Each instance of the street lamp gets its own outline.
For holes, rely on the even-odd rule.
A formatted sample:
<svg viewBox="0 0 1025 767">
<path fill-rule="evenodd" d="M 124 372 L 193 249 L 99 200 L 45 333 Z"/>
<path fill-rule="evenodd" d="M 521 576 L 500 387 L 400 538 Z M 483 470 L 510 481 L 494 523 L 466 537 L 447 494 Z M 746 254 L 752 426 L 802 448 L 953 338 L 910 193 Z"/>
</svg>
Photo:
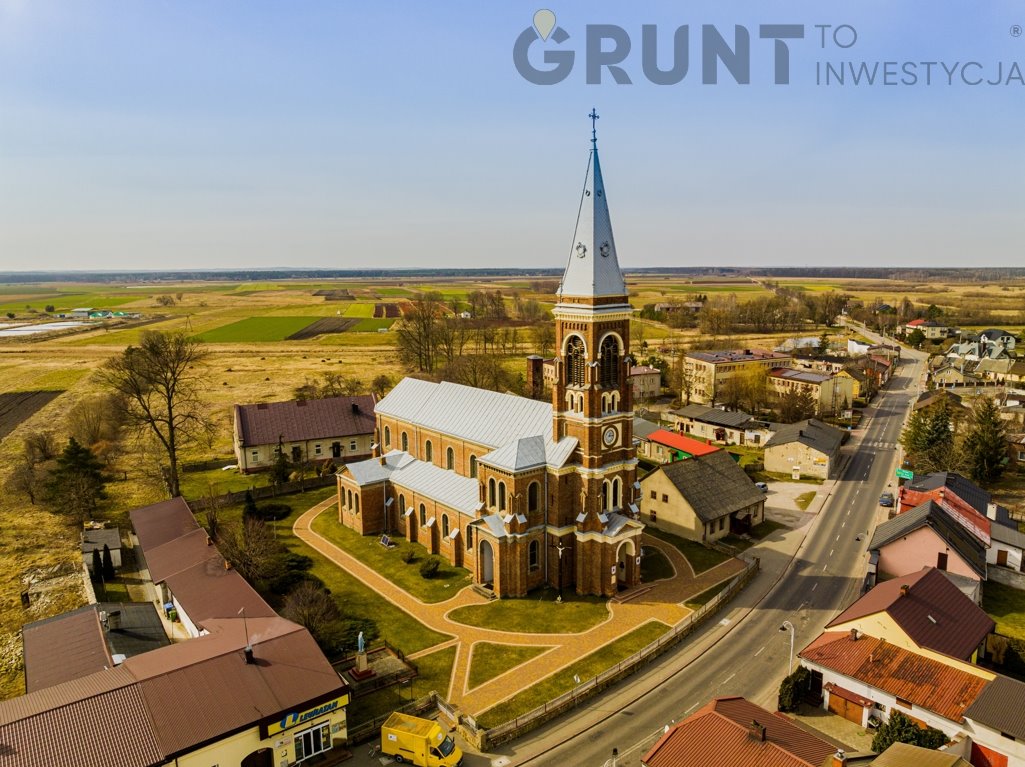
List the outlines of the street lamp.
<svg viewBox="0 0 1025 767">
<path fill-rule="evenodd" d="M 560 539 L 556 547 L 558 554 L 558 594 L 556 602 L 561 604 L 563 600 L 563 590 L 562 563 L 563 553 L 566 548 Z"/>
<path fill-rule="evenodd" d="M 793 625 L 789 620 L 785 620 L 779 628 L 781 632 L 786 631 L 790 631 L 790 652 L 788 668 L 788 677 L 792 672 L 794 645 L 795 629 Z"/>
</svg>

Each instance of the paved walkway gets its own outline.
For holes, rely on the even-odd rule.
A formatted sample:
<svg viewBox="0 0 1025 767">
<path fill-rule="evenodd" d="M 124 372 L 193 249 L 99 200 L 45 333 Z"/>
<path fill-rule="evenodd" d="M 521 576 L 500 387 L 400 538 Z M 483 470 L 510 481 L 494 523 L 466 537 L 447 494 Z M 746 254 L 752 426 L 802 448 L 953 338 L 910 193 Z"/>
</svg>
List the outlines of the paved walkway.
<svg viewBox="0 0 1025 767">
<path fill-rule="evenodd" d="M 676 573 L 674 577 L 655 582 L 636 598 L 621 602 L 613 600 L 608 603 L 609 618 L 584 632 L 565 634 L 516 633 L 470 626 L 449 619 L 451 611 L 462 606 L 487 603 L 486 599 L 467 586 L 444 602 L 430 604 L 417 599 L 313 530 L 313 519 L 335 505 L 333 499 L 328 499 L 307 511 L 296 520 L 293 530 L 297 537 L 427 627 L 452 638 L 412 655 L 414 659 L 450 646 L 457 647 L 448 691 L 439 690 L 447 700 L 472 715 L 478 714 L 530 687 L 552 674 L 650 621 L 657 621 L 672 626 L 692 612 L 681 603 L 730 578 L 745 568 L 742 562 L 734 558 L 695 576 L 690 564 L 677 548 L 649 536 L 644 536 L 642 545 L 657 547 L 669 559 Z M 480 642 L 548 648 L 545 652 L 473 689 L 469 689 L 469 674 L 474 644 Z"/>
</svg>

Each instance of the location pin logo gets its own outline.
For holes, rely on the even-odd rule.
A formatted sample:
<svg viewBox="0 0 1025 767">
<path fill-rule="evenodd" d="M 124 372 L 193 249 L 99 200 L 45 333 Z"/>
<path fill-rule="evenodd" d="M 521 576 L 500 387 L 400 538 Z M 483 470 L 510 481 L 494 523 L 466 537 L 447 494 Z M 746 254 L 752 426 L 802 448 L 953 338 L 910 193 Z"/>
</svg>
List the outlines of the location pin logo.
<svg viewBox="0 0 1025 767">
<path fill-rule="evenodd" d="M 556 24 L 556 16 L 551 10 L 545 9 L 541 9 L 536 12 L 533 17 L 533 25 L 543 41 L 546 41 L 554 28 Z"/>
</svg>

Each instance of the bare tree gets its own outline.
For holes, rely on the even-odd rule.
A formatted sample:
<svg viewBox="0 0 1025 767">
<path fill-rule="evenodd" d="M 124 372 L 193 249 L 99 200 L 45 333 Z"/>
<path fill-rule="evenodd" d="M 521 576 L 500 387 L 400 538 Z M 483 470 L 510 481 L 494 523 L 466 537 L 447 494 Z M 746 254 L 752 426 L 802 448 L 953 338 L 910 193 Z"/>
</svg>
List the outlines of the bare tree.
<svg viewBox="0 0 1025 767">
<path fill-rule="evenodd" d="M 273 573 L 275 557 L 280 553 L 282 545 L 274 536 L 273 531 L 261 520 L 248 516 L 241 524 L 219 525 L 218 546 L 221 553 L 242 576 L 252 583 L 264 579 Z"/>
<path fill-rule="evenodd" d="M 393 381 L 387 374 L 378 374 L 373 380 L 371 384 L 371 391 L 379 398 L 383 397 L 393 386 Z"/>
<path fill-rule="evenodd" d="M 555 332 L 552 323 L 544 322 L 533 327 L 534 342 L 537 353 L 543 357 L 547 357 L 554 345 L 555 341 Z"/>
<path fill-rule="evenodd" d="M 27 457 L 35 464 L 42 463 L 54 459 L 60 451 L 56 436 L 52 431 L 42 430 L 28 433 L 24 439 L 24 451 Z"/>
<path fill-rule="evenodd" d="M 413 308 L 397 326 L 397 338 L 400 358 L 407 367 L 429 373 L 435 369 L 438 340 L 437 334 L 441 311 L 441 295 L 429 291 L 413 302 Z"/>
<path fill-rule="evenodd" d="M 122 403 L 125 423 L 152 434 L 162 447 L 168 459 L 168 488 L 172 497 L 180 496 L 179 465 L 179 451 L 190 442 L 210 433 L 211 425 L 205 416 L 200 395 L 200 378 L 196 368 L 207 356 L 198 341 L 181 331 L 170 333 L 149 331 L 142 334 L 139 346 L 130 346 L 120 354 L 108 360 L 99 371 L 99 379 Z"/>
<path fill-rule="evenodd" d="M 38 494 L 43 490 L 43 474 L 38 465 L 27 452 L 22 452 L 15 460 L 10 474 L 5 482 L 4 487 L 7 492 L 28 497 L 31 504 L 35 505 Z"/>
<path fill-rule="evenodd" d="M 101 394 L 83 398 L 70 409 L 67 416 L 69 431 L 81 444 L 92 447 L 102 442 L 117 442 L 120 438 L 123 421 L 124 407 L 113 394 Z"/>
<path fill-rule="evenodd" d="M 315 583 L 305 579 L 286 597 L 282 610 L 282 616 L 306 628 L 316 637 L 322 635 L 329 625 L 340 618 L 338 607 L 327 591 Z"/>
</svg>

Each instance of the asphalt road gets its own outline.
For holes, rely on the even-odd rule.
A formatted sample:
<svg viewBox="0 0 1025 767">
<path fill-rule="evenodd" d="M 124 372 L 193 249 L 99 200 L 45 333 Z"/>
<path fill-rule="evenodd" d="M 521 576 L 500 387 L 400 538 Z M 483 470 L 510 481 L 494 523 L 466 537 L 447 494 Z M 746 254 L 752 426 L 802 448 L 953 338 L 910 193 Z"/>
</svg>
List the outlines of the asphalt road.
<svg viewBox="0 0 1025 767">
<path fill-rule="evenodd" d="M 606 710 L 604 721 L 532 758 L 511 758 L 509 762 L 537 767 L 611 764 L 612 748 L 618 748 L 618 767 L 640 765 L 640 759 L 665 725 L 683 718 L 715 696 L 742 695 L 773 710 L 777 688 L 790 663 L 790 631 L 779 629 L 785 620 L 794 626 L 794 654 L 816 637 L 833 617 L 859 595 L 865 571 L 867 542 L 877 517 L 879 495 L 892 485 L 899 453 L 897 443 L 911 401 L 917 394 L 922 372 L 922 355 L 905 360 L 896 376 L 868 410 L 867 424 L 861 440 L 797 554 L 792 568 L 751 613 L 695 660 L 674 672 L 671 658 L 641 676 L 664 674 L 664 682 L 649 693 L 631 699 L 630 685 L 593 703 L 591 709 Z M 532 737 L 559 742 L 558 722 Z M 706 634 L 716 628 L 715 623 L 703 630 Z M 643 687 L 643 678 L 633 685 Z M 690 642 L 700 641 L 701 632 Z"/>
</svg>

